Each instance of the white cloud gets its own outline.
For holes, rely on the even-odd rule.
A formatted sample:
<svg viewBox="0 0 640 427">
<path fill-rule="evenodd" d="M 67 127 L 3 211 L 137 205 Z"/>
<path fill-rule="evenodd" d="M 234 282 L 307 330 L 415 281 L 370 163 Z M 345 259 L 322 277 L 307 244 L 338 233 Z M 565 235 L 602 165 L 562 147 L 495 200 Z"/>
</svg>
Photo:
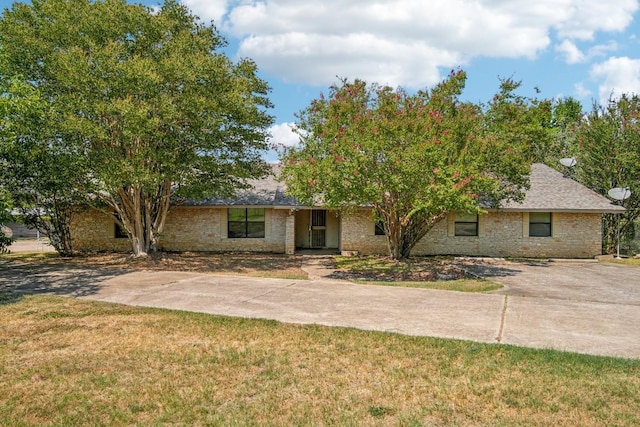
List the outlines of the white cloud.
<svg viewBox="0 0 640 427">
<path fill-rule="evenodd" d="M 188 7 L 193 13 L 205 21 L 209 21 L 213 20 L 215 25 L 220 28 L 224 16 L 228 10 L 229 0 L 182 0 L 182 3 Z"/>
<path fill-rule="evenodd" d="M 566 64 L 572 64 L 583 63 L 593 58 L 604 56 L 610 52 L 616 51 L 618 47 L 617 43 L 613 41 L 607 42 L 609 43 L 595 45 L 589 48 L 586 53 L 582 52 L 576 45 L 576 44 L 569 40 L 564 40 L 560 44 L 556 45 L 555 50 L 563 54 Z"/>
<path fill-rule="evenodd" d="M 598 91 L 600 103 L 605 103 L 612 94 L 615 99 L 624 93 L 631 93 L 640 94 L 640 59 L 633 59 L 626 57 L 612 57 L 605 61 L 592 66 L 590 74 L 593 79 L 599 81 Z"/>
<path fill-rule="evenodd" d="M 582 99 L 590 97 L 592 93 L 589 89 L 585 87 L 583 82 L 579 82 L 574 85 L 574 87 L 575 95 L 580 99 Z"/>
<path fill-rule="evenodd" d="M 299 136 L 293 131 L 294 123 L 280 123 L 272 126 L 269 130 L 271 136 L 268 141 L 270 145 L 275 147 L 290 146 L 296 146 L 299 142 Z"/>
<path fill-rule="evenodd" d="M 565 62 L 569 64 L 574 64 L 584 62 L 586 58 L 586 55 L 580 51 L 576 45 L 570 40 L 564 40 L 562 43 L 556 46 L 555 50 L 563 54 L 565 58 Z"/>
<path fill-rule="evenodd" d="M 205 20 L 213 18 L 223 30 L 239 40 L 238 56 L 253 58 L 262 70 L 289 82 L 325 85 L 335 82 L 336 76 L 413 87 L 430 85 L 440 80 L 440 71 L 466 65 L 475 57 L 522 58 L 533 59 L 550 47 L 557 36 L 562 42 L 555 48 L 573 64 L 602 53 L 585 46 L 582 52 L 575 43 L 590 41 L 600 32 L 619 32 L 628 27 L 638 9 L 638 0 L 429 0 L 351 0 L 347 2 L 338 0 L 184 0 L 186 4 Z"/>
</svg>

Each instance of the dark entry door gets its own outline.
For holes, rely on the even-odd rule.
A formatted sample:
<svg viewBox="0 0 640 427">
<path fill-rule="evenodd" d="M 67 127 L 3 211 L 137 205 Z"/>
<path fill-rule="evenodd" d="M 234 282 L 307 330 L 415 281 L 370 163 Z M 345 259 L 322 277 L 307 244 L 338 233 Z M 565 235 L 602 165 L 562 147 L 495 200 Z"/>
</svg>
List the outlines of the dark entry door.
<svg viewBox="0 0 640 427">
<path fill-rule="evenodd" d="M 326 247 L 326 210 L 311 210 L 311 225 L 310 236 L 311 248 L 322 248 Z"/>
</svg>

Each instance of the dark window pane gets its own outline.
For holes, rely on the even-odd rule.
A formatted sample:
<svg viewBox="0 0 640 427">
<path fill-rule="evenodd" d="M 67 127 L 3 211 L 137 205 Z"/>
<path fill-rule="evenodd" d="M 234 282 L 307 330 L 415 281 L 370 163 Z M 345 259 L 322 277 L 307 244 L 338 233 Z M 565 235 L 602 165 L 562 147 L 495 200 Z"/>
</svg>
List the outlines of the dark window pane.
<svg viewBox="0 0 640 427">
<path fill-rule="evenodd" d="M 467 223 L 455 222 L 455 236 L 477 236 L 478 232 L 477 223 Z"/>
<path fill-rule="evenodd" d="M 228 238 L 265 238 L 265 210 L 262 208 L 228 208 Z"/>
<path fill-rule="evenodd" d="M 552 216 L 550 212 L 531 212 L 529 215 L 529 237 L 550 237 L 552 229 Z"/>
<path fill-rule="evenodd" d="M 233 222 L 229 221 L 228 226 L 228 237 L 231 238 L 242 238 L 246 237 L 246 224 L 243 220 L 243 222 Z"/>
<path fill-rule="evenodd" d="M 385 235 L 384 227 L 382 221 L 376 221 L 375 226 L 375 235 Z"/>
<path fill-rule="evenodd" d="M 474 213 L 456 212 L 455 217 L 455 236 L 478 236 L 478 215 Z"/>
<path fill-rule="evenodd" d="M 551 237 L 551 224 L 539 223 L 530 223 L 529 230 L 529 237 Z"/>
<path fill-rule="evenodd" d="M 122 228 L 118 222 L 114 222 L 114 237 L 117 238 L 128 238 L 128 236 L 126 232 L 123 227 Z M 113 214 L 116 219 L 120 219 L 119 215 L 116 213 Z"/>
<path fill-rule="evenodd" d="M 248 235 L 245 237 L 254 238 L 264 238 L 265 236 L 265 226 L 264 222 L 251 222 L 247 224 L 248 230 Z"/>
</svg>

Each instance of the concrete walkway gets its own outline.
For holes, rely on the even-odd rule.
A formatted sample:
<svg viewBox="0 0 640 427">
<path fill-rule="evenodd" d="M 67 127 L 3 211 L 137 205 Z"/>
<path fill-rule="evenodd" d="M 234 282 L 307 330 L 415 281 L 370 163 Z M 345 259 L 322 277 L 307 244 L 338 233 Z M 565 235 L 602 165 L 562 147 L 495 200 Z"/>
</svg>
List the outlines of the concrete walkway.
<svg viewBox="0 0 640 427">
<path fill-rule="evenodd" d="M 270 319 L 292 323 L 350 327 L 415 335 L 441 337 L 542 348 L 548 348 L 600 355 L 640 358 L 640 306 L 634 303 L 609 302 L 500 294 L 477 294 L 434 290 L 363 285 L 325 278 L 332 272 L 323 258 L 307 258 L 304 267 L 312 280 L 294 280 L 259 278 L 183 272 L 69 271 L 26 272 L 23 277 L 14 272 L 10 279 L 0 271 L 0 288 L 29 292 L 39 292 L 134 305 L 184 310 L 223 315 Z M 512 281 L 517 280 L 518 270 L 512 266 L 513 273 L 506 276 Z M 552 269 L 545 269 L 546 274 L 552 274 Z"/>
</svg>

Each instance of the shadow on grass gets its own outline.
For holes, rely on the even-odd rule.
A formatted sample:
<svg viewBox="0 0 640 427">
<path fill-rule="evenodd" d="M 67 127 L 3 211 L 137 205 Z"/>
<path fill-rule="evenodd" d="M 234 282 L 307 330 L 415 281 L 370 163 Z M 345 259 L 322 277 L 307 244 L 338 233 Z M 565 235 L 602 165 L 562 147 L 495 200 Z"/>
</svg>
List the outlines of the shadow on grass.
<svg viewBox="0 0 640 427">
<path fill-rule="evenodd" d="M 98 292 L 102 287 L 102 283 L 112 278 L 129 273 L 129 270 L 118 268 L 102 268 L 80 267 L 76 265 L 68 265 L 37 263 L 22 263 L 9 260 L 0 260 L 0 292 L 12 294 L 44 294 L 79 297 L 92 295 Z"/>
<path fill-rule="evenodd" d="M 469 259 L 470 260 L 457 260 L 453 263 L 456 267 L 464 271 L 470 275 L 479 278 L 488 279 L 514 276 L 523 271 L 517 268 L 519 264 L 515 263 L 497 263 L 489 261 Z M 542 266 L 547 267 L 549 263 L 543 262 L 526 261 L 528 262 L 521 262 L 528 265 Z"/>
</svg>

